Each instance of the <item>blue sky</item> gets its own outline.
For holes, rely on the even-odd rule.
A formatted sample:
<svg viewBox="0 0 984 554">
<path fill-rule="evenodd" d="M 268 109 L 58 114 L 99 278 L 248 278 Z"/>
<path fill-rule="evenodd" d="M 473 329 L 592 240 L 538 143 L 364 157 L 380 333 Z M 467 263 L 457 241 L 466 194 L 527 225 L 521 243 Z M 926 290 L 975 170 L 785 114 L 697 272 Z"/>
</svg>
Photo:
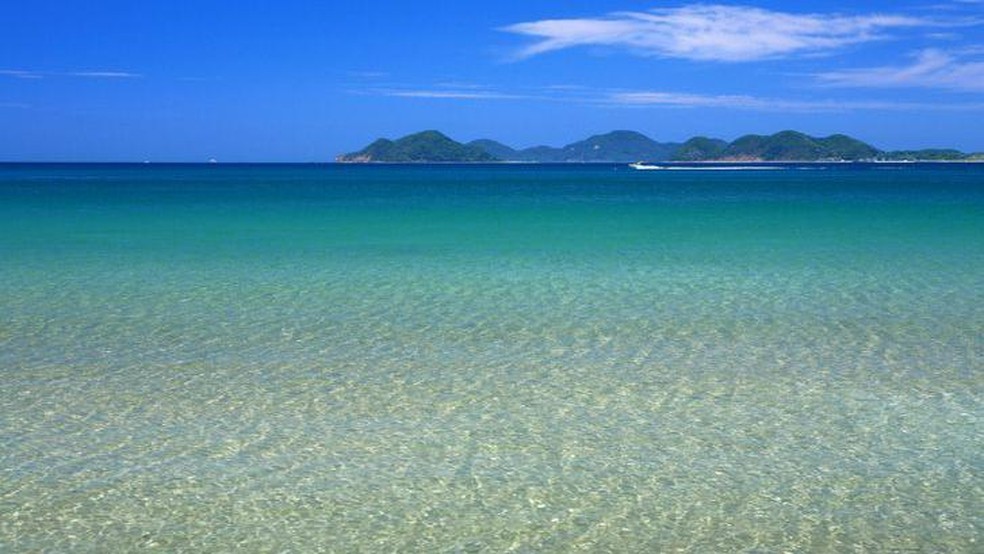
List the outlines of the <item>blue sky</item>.
<svg viewBox="0 0 984 554">
<path fill-rule="evenodd" d="M 385 1 L 364 2 L 80 1 L 9 2 L 3 9 L 4 31 L 0 36 L 0 160 L 107 161 L 325 161 L 381 136 L 395 137 L 425 129 L 439 129 L 460 140 L 491 137 L 513 146 L 560 145 L 614 129 L 634 129 L 661 141 L 681 141 L 698 134 L 731 140 L 745 133 L 769 133 L 792 128 L 816 135 L 845 132 L 885 149 L 949 146 L 984 152 L 984 0 L 696 3 L 647 1 L 525 0 L 521 2 Z"/>
</svg>

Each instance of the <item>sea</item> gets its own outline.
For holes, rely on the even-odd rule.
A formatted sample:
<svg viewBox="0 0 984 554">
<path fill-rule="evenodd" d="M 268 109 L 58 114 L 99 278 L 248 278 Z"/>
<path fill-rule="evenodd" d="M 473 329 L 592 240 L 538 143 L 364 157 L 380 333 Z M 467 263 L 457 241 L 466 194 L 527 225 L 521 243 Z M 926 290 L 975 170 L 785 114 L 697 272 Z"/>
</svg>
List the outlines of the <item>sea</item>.
<svg viewBox="0 0 984 554">
<path fill-rule="evenodd" d="M 984 543 L 984 164 L 905 164 L 780 164 L 767 171 L 637 171 L 623 164 L 516 165 L 154 164 L 0 164 L 0 552 L 589 552 L 982 552 Z"/>
</svg>

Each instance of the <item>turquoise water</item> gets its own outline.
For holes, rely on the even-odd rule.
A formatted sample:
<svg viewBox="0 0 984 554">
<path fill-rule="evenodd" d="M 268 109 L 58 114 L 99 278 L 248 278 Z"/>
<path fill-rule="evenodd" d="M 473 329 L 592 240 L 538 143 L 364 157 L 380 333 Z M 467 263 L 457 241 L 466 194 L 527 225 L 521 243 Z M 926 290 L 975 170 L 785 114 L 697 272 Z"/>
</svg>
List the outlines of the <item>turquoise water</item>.
<svg viewBox="0 0 984 554">
<path fill-rule="evenodd" d="M 984 165 L 828 166 L 761 172 L 638 172 L 615 166 L 196 166 L 0 165 L 0 551 L 125 551 L 157 546 L 161 551 L 694 552 L 864 551 L 975 552 L 984 522 L 981 406 L 984 393 Z"/>
</svg>

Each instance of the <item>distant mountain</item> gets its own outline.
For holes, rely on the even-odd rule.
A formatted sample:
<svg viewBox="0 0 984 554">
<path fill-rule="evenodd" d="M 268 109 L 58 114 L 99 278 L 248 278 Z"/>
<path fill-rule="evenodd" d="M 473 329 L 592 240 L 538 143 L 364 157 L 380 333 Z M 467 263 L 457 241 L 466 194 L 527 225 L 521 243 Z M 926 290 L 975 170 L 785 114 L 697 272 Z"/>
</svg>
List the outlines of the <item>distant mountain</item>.
<svg viewBox="0 0 984 554">
<path fill-rule="evenodd" d="M 690 139 L 685 142 L 673 153 L 672 160 L 677 161 L 694 161 L 711 160 L 719 158 L 728 146 L 728 143 L 724 140 L 698 136 Z"/>
<path fill-rule="evenodd" d="M 556 162 L 564 162 L 564 156 L 563 149 L 541 145 L 517 151 L 514 161 L 535 162 L 543 163 Z"/>
<path fill-rule="evenodd" d="M 857 139 L 841 134 L 837 134 L 821 139 L 816 139 L 826 150 L 826 157 L 831 159 L 852 160 L 869 160 L 874 158 L 878 155 L 880 151 L 874 147 Z"/>
<path fill-rule="evenodd" d="M 666 144 L 657 142 L 635 131 L 618 130 L 605 134 L 591 136 L 584 140 L 569 144 L 562 149 L 564 153 L 564 161 L 597 162 L 603 161 L 622 162 L 627 161 L 650 160 L 657 161 L 668 160 L 679 146 L 679 144 Z"/>
<path fill-rule="evenodd" d="M 911 150 L 883 152 L 879 154 L 878 159 L 886 161 L 903 161 L 910 160 L 933 161 L 953 161 L 972 160 L 977 159 L 975 154 L 969 155 L 954 149 L 923 149 L 921 150 Z"/>
<path fill-rule="evenodd" d="M 489 139 L 479 139 L 467 143 L 466 146 L 478 148 L 495 158 L 499 160 L 515 160 L 517 155 L 517 151 L 510 147 L 497 141 Z"/>
<path fill-rule="evenodd" d="M 619 130 L 603 134 L 595 135 L 559 148 L 547 146 L 537 146 L 517 151 L 494 141 L 485 140 L 475 141 L 469 144 L 480 147 L 488 153 L 502 160 L 536 162 L 626 162 L 642 160 L 659 161 L 668 160 L 680 145 L 673 143 L 659 143 L 640 133 L 633 131 Z"/>
<path fill-rule="evenodd" d="M 784 131 L 771 135 L 746 135 L 730 143 L 717 158 L 731 160 L 760 161 L 811 161 L 834 160 L 853 160 L 872 159 L 878 155 L 879 150 L 863 142 L 845 135 L 834 135 L 824 138 L 812 137 L 796 131 Z"/>
<path fill-rule="evenodd" d="M 335 159 L 340 162 L 482 162 L 497 161 L 497 159 L 480 148 L 462 144 L 449 138 L 440 132 L 431 130 L 409 135 L 394 141 L 386 139 L 378 139 L 360 151 L 341 155 Z"/>
<path fill-rule="evenodd" d="M 934 149 L 884 152 L 860 140 L 841 134 L 824 137 L 815 137 L 789 130 L 769 135 L 745 135 L 730 143 L 723 140 L 700 136 L 691 138 L 682 144 L 657 142 L 637 132 L 620 130 L 593 136 L 561 147 L 539 146 L 517 150 L 494 140 L 482 139 L 463 144 L 453 140 L 437 131 L 424 131 L 395 140 L 379 139 L 359 151 L 336 157 L 338 162 L 478 162 L 511 161 L 547 163 L 552 162 L 584 162 L 683 161 L 690 162 L 713 161 L 795 161 L 922 160 L 963 161 L 984 159 L 984 154 L 967 154 L 951 149 Z"/>
</svg>

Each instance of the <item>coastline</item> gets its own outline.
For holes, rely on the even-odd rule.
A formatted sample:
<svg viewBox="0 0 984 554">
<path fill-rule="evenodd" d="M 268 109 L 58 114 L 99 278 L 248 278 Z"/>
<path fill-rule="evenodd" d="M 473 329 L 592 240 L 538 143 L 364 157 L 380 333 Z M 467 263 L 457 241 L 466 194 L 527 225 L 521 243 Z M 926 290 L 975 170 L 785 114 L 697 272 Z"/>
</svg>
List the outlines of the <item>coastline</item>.
<svg viewBox="0 0 984 554">
<path fill-rule="evenodd" d="M 641 160 L 607 161 L 552 161 L 548 162 L 534 161 L 407 161 L 398 162 L 380 161 L 351 162 L 347 161 L 232 161 L 227 162 L 177 161 L 146 162 L 140 161 L 36 161 L 8 160 L 0 162 L 0 167 L 31 166 L 122 166 L 145 167 L 180 166 L 204 166 L 221 167 L 244 166 L 349 166 L 353 167 L 396 166 L 472 166 L 476 167 L 491 166 L 623 166 L 639 162 Z M 861 161 L 841 160 L 820 161 L 816 160 L 777 160 L 759 161 L 747 160 L 739 161 L 717 160 L 687 161 L 643 161 L 643 163 L 680 166 L 755 165 L 785 165 L 848 166 L 883 165 L 977 165 L 984 164 L 984 158 L 973 160 L 865 160 Z"/>
<path fill-rule="evenodd" d="M 725 165 L 754 164 L 758 165 L 771 164 L 777 165 L 788 164 L 843 165 L 884 164 L 977 164 L 984 163 L 984 159 L 962 160 L 939 160 L 927 159 L 905 160 L 799 160 L 795 159 L 781 160 L 736 160 L 720 159 L 718 160 L 697 160 L 693 161 L 673 160 L 668 161 L 654 160 L 641 160 L 643 163 L 656 163 L 664 165 Z M 548 161 L 505 160 L 485 161 L 337 161 L 323 163 L 342 165 L 480 165 L 613 165 L 638 163 L 640 160 Z"/>
</svg>

